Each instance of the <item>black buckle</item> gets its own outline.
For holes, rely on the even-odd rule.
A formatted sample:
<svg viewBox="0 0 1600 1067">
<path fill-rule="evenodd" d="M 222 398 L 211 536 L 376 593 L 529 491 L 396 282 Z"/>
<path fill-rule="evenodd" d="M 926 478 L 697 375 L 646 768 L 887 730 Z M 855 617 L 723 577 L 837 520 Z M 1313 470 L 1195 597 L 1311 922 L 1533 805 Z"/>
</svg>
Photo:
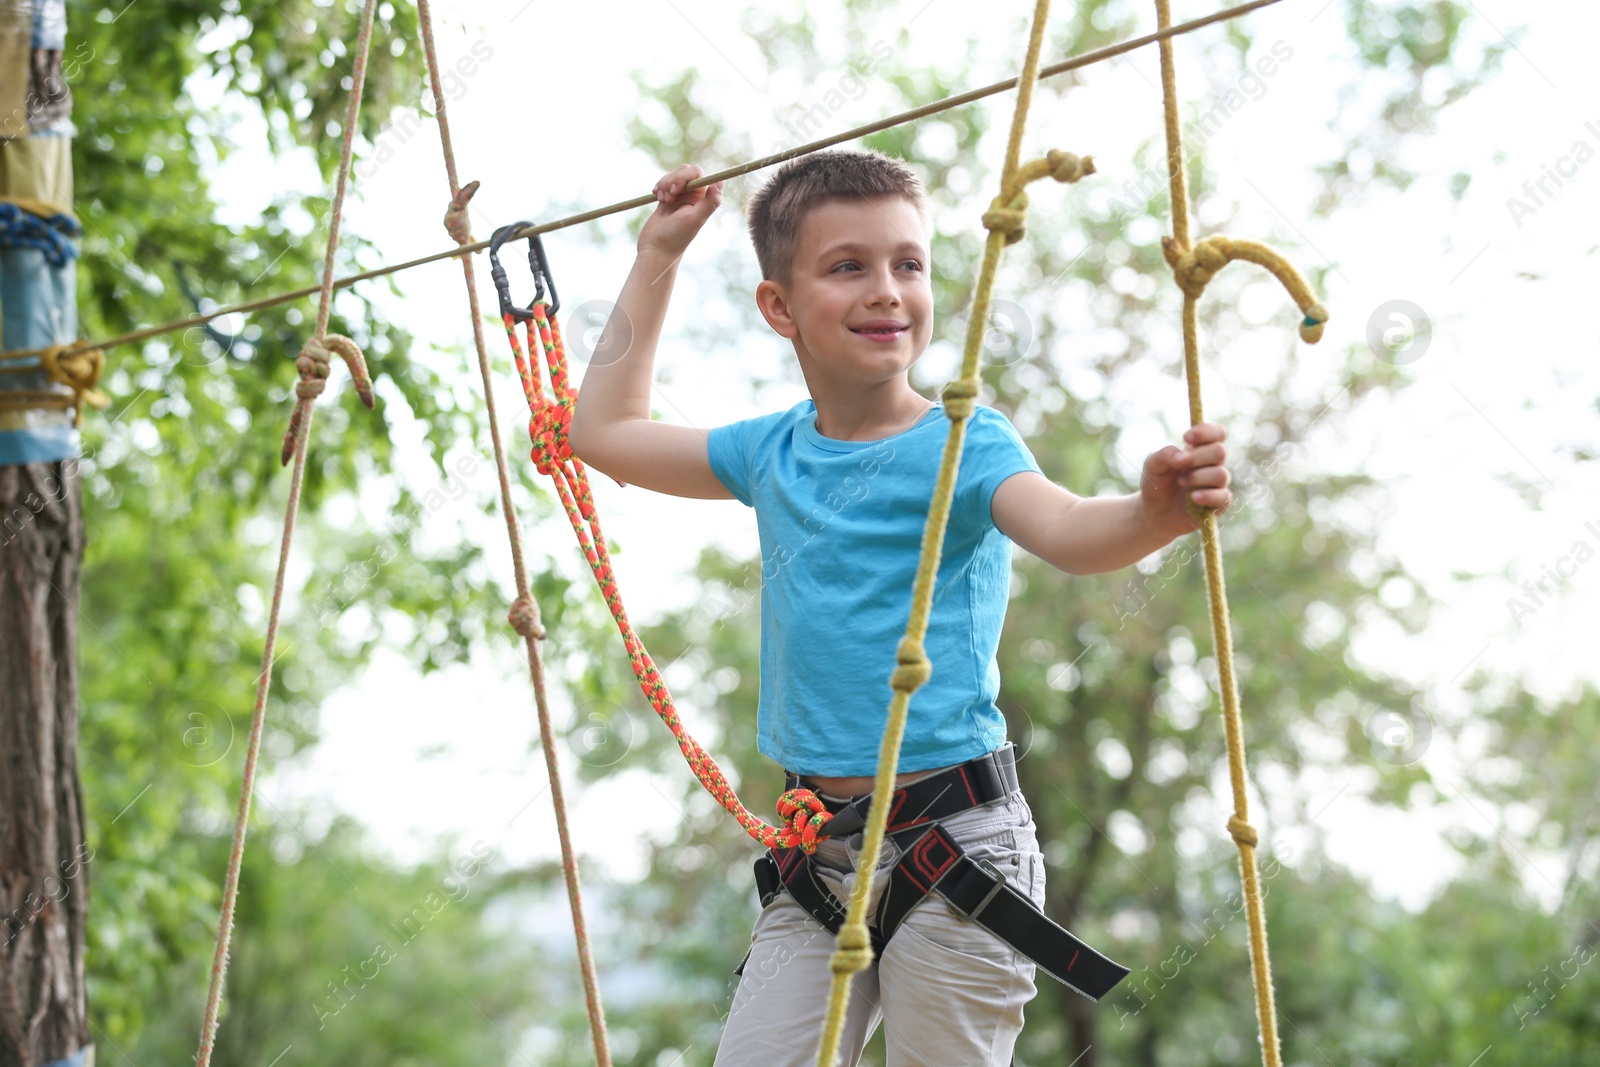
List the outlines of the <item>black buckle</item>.
<svg viewBox="0 0 1600 1067">
<path fill-rule="evenodd" d="M 974 860 L 968 855 L 969 862 L 993 883 L 985 894 L 971 910 L 965 912 L 946 894 L 945 898 L 959 917 L 968 922 L 978 922 L 978 917 L 1005 888 L 1007 884 L 1004 874 L 987 859 L 982 858 Z"/>
<path fill-rule="evenodd" d="M 547 284 L 549 289 L 548 314 L 553 315 L 559 311 L 559 300 L 540 234 L 529 237 L 529 265 L 536 284 L 536 296 L 526 308 L 519 307 L 512 302 L 507 273 L 499 258 L 500 248 L 520 231 L 533 225 L 530 221 L 520 221 L 496 229 L 491 237 L 488 250 L 491 266 L 491 276 L 495 286 L 502 315 L 528 321 L 535 317 L 533 310 L 535 304 L 545 300 Z"/>
</svg>

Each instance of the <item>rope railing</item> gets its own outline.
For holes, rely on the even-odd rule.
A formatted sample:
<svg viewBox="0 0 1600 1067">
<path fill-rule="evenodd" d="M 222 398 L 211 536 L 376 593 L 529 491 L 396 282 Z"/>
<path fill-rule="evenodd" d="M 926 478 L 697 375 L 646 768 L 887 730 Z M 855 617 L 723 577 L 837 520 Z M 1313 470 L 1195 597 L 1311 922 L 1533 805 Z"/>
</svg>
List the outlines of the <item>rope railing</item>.
<svg viewBox="0 0 1600 1067">
<path fill-rule="evenodd" d="M 685 188 L 697 188 L 774 166 L 787 160 L 1005 92 L 1018 86 L 1018 78 L 1009 78 L 708 175 L 690 182 Z M 1246 3 L 1076 56 L 1040 69 L 1037 78 L 1048 78 L 1109 60 L 1138 49 L 1244 15 L 1283 0 L 1252 0 Z M 75 343 L 60 354 L 65 357 L 95 348 L 104 349 L 135 343 L 235 314 L 244 314 L 276 307 L 320 292 L 321 284 L 294 289 L 153 326 L 143 327 L 109 338 Z M 485 250 L 489 242 L 477 241 L 398 263 L 386 265 L 336 279 L 332 287 L 337 290 L 432 263 Z M 527 226 L 511 235 L 514 240 L 559 230 L 658 202 L 651 193 L 545 223 Z M 0 353 L 0 359 L 21 359 L 43 355 L 42 348 Z M 18 367 L 0 366 L 0 370 L 37 370 L 36 366 Z"/>
</svg>

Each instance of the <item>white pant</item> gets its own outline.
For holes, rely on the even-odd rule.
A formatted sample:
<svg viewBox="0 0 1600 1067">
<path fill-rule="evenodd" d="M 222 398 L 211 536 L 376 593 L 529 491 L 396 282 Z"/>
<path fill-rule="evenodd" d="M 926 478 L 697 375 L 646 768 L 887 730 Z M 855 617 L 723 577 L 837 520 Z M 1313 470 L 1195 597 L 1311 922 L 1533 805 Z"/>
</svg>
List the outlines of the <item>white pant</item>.
<svg viewBox="0 0 1600 1067">
<path fill-rule="evenodd" d="M 961 917 L 936 891 L 914 907 L 896 930 L 881 958 L 853 978 L 840 1051 L 842 1065 L 853 1067 L 880 1021 L 886 1026 L 887 1067 L 1006 1067 L 1023 1023 L 1023 1007 L 1036 993 L 1034 964 L 984 928 Z M 834 938 L 786 893 L 782 892 L 761 913 L 715 1061 L 716 1067 L 814 1067 L 830 983 Z M 973 859 L 989 859 L 1019 891 L 1044 906 L 1044 865 L 1030 808 L 1019 789 L 1005 800 L 950 816 L 941 824 Z M 842 902 L 847 903 L 863 835 L 822 839 L 815 855 L 820 875 Z M 870 916 L 898 854 L 887 838 L 872 890 Z"/>
</svg>

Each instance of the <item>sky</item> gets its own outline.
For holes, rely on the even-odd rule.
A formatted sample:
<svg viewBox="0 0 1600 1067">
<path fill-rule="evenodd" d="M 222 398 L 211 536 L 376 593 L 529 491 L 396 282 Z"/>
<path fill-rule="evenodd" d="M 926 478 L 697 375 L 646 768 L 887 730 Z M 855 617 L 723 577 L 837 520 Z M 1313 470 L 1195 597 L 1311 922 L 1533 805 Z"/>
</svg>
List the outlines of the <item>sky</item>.
<svg viewBox="0 0 1600 1067">
<path fill-rule="evenodd" d="M 1600 30 L 1600 12 L 1588 5 L 1488 0 L 1473 5 L 1472 48 L 1527 26 L 1501 72 L 1406 147 L 1404 163 L 1422 174 L 1408 189 L 1381 192 L 1330 222 L 1311 218 L 1315 163 L 1337 151 L 1342 86 L 1353 68 L 1338 5 L 1291 1 L 1251 14 L 1258 55 L 1289 55 L 1204 146 L 1235 235 L 1266 238 L 1304 268 L 1328 265 L 1328 335 L 1305 358 L 1304 402 L 1342 411 L 1332 374 L 1344 350 L 1384 335 L 1412 340 L 1395 356 L 1414 385 L 1312 437 L 1284 468 L 1365 470 L 1389 488 L 1382 505 L 1343 518 L 1366 525 L 1440 607 L 1425 633 L 1400 639 L 1381 625 L 1363 626 L 1356 646 L 1365 662 L 1426 693 L 1419 707 L 1401 709 L 1413 737 L 1432 727 L 1422 757 L 1441 789 L 1402 814 L 1363 801 L 1382 763 L 1298 783 L 1313 797 L 1311 829 L 1273 798 L 1290 785 L 1265 777 L 1251 815 L 1269 843 L 1299 850 L 1314 832 L 1378 894 L 1417 909 L 1461 866 L 1446 832 L 1530 831 L 1538 821 L 1536 804 L 1497 812 L 1460 789 L 1464 767 L 1494 768 L 1487 732 L 1469 717 L 1462 683 L 1481 669 L 1555 698 L 1600 675 L 1591 651 L 1600 628 L 1600 476 L 1572 450 L 1596 447 L 1597 326 L 1591 313 L 1600 223 L 1600 77 L 1584 47 Z M 648 192 L 659 171 L 627 142 L 625 125 L 638 103 L 631 70 L 661 78 L 695 67 L 734 128 L 762 147 L 786 137 L 783 121 L 846 82 L 849 69 L 765 72 L 757 51 L 722 5 L 684 0 L 616 9 L 510 0 L 435 3 L 442 63 L 457 70 L 449 107 L 462 179 L 480 179 L 475 234 L 516 219 L 541 220 Z M 472 664 L 421 677 L 399 657 L 381 652 L 361 679 L 331 695 L 322 712 L 323 741 L 301 757 L 269 766 L 259 793 L 281 809 L 351 812 L 396 856 L 420 859 L 440 840 L 487 841 L 511 864 L 555 856 L 556 841 L 524 661 L 511 642 L 477 650 Z M 720 249 L 748 247 L 741 222 L 726 206 L 686 256 L 658 358 L 662 417 L 703 428 L 787 407 L 805 396 L 798 381 L 755 393 L 750 368 L 780 366 L 784 343 L 767 333 L 727 351 L 703 351 L 690 334 L 698 315 L 725 319 L 742 294 L 717 291 L 709 266 Z M 595 489 L 631 614 L 646 623 L 698 596 L 687 570 L 707 543 L 755 552 L 754 514 L 734 501 L 683 501 L 596 479 Z M 1092 67 L 1066 98 L 1036 97 L 1026 154 L 1057 147 L 1095 155 L 1105 190 L 1086 193 L 1091 209 L 1135 175 L 1134 150 L 1161 127 L 1156 51 Z M 345 224 L 396 261 L 446 248 L 441 218 L 447 195 L 434 126 L 392 129 L 358 168 Z M 678 787 L 631 771 L 582 788 L 573 779 L 580 753 L 561 745 L 574 833 L 586 867 L 624 880 L 641 874 L 647 833 L 665 838 Z M 887 15 L 876 39 L 893 42 L 907 22 L 917 63 L 962 71 L 956 44 L 982 29 L 986 41 L 960 82 L 975 87 L 1016 73 L 1024 4 L 1008 37 L 993 31 L 989 7 L 919 0 Z M 444 262 L 396 276 L 399 296 L 373 285 L 368 294 L 443 364 L 471 340 L 458 267 Z M 1262 381 L 1294 320 L 1280 291 L 1251 285 L 1239 297 L 1252 332 L 1222 359 L 1208 352 L 1208 417 L 1228 423 L 1228 382 Z M 237 152 L 216 169 L 230 219 L 250 220 L 283 188 L 319 189 L 310 156 L 270 157 L 241 110 Z M 605 247 L 572 229 L 546 238 L 566 309 L 614 299 L 631 264 L 627 239 Z M 1182 383 L 1166 368 L 1153 368 L 1132 402 L 1120 459 L 1126 467 L 1181 432 Z M 453 501 L 426 536 L 477 536 L 510 586 L 504 527 Z M 1205 809 L 1181 833 L 1193 849 L 1233 850 L 1222 826 L 1230 803 L 1224 766 Z M 1199 107 L 1237 84 L 1238 72 L 1208 69 L 1180 42 L 1179 86 Z M 1516 845 L 1526 890 L 1549 907 L 1564 873 L 1558 856 Z M 828 119 L 829 132 L 881 117 L 887 97 L 870 84 Z M 424 485 L 432 475 L 419 428 L 401 426 L 402 461 Z M 502 412 L 526 409 L 491 328 Z M 550 551 L 574 550 L 562 520 L 525 532 Z M 1139 828 L 1110 823 L 1111 838 L 1134 864 L 1145 845 Z M 461 480 L 473 505 L 496 492 L 489 465 Z M 1340 733 L 1308 720 L 1306 742 L 1338 756 Z M 687 724 L 714 753 L 717 736 L 692 704 L 679 701 Z M 965 222 L 972 234 L 993 190 L 965 190 Z M 512 461 L 527 461 L 520 417 L 505 420 Z M 1005 94 L 979 103 L 1003 131 L 1014 99 Z M 558 720 L 589 716 L 556 692 Z M 1459 202 L 1445 191 L 1457 172 L 1473 177 Z M 1197 231 L 1226 211 L 1197 204 Z M 1203 604 L 1194 605 L 1194 630 L 1208 651 Z M 980 151 L 997 166 L 1004 144 L 992 136 Z M 1379 162 L 1359 147 L 1349 161 L 1358 171 Z M 926 360 L 948 371 L 952 353 L 931 348 Z M 381 498 L 359 506 L 381 523 Z M 670 745 L 666 728 L 637 742 Z M 748 875 L 747 857 L 734 857 L 733 878 Z M 1178 20 L 1212 9 L 1181 3 Z M 480 259 L 482 300 L 494 300 Z M 742 160 L 697 161 L 709 170 Z"/>
</svg>

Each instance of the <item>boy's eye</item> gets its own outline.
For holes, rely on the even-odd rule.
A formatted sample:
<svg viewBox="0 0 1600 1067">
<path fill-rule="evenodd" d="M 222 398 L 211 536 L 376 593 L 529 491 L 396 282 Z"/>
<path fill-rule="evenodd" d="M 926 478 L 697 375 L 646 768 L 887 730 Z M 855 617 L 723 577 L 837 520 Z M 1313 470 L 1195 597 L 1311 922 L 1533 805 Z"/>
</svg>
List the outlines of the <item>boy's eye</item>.
<svg viewBox="0 0 1600 1067">
<path fill-rule="evenodd" d="M 922 267 L 921 262 L 916 259 L 909 259 L 901 261 L 897 266 L 904 267 L 909 263 L 916 270 L 921 271 Z M 859 269 L 859 265 L 854 261 L 846 261 L 837 265 L 832 270 L 836 272 L 848 267 Z"/>
</svg>

